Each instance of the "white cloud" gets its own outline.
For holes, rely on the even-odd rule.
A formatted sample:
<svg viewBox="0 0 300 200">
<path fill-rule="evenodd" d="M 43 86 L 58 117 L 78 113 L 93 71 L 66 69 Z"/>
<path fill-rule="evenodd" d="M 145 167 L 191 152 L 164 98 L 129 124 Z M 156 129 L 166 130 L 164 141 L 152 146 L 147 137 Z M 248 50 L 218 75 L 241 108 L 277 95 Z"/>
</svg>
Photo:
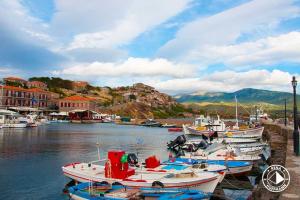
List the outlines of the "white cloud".
<svg viewBox="0 0 300 200">
<path fill-rule="evenodd" d="M 175 94 L 176 93 L 191 93 L 197 91 L 215 91 L 230 92 L 238 90 L 244 88 L 251 88 L 266 89 L 291 92 L 291 86 L 292 74 L 283 71 L 277 70 L 270 71 L 264 70 L 251 70 L 245 72 L 225 71 L 208 74 L 204 77 L 200 78 L 185 78 L 171 79 L 166 81 L 156 82 L 148 82 L 158 89 L 162 91 Z M 297 75 L 299 80 L 300 79 L 300 75 Z"/>
<path fill-rule="evenodd" d="M 195 70 L 194 66 L 185 64 L 177 63 L 173 63 L 165 59 L 156 58 L 152 60 L 144 58 L 129 58 L 122 62 L 117 63 L 109 62 L 96 62 L 85 64 L 80 64 L 67 68 L 58 71 L 54 71 L 53 74 L 58 75 L 72 75 L 93 78 L 96 76 L 111 77 L 133 77 L 138 76 L 147 77 L 145 76 L 152 77 L 161 77 L 165 76 L 170 77 L 183 77 L 187 76 L 191 77 L 195 74 Z"/>
<path fill-rule="evenodd" d="M 68 49 L 85 48 L 100 48 L 117 47 L 126 44 L 132 40 L 140 34 L 160 24 L 175 15 L 182 11 L 187 7 L 189 0 L 168 0 L 162 1 L 158 0 L 146 1 L 141 1 L 137 0 L 135 1 L 131 1 L 126 5 L 126 9 L 124 9 L 124 5 L 119 5 L 120 7 L 122 6 L 123 12 L 126 11 L 120 18 L 115 18 L 112 22 L 112 26 L 107 26 L 106 30 L 101 27 L 97 30 L 88 32 L 85 29 L 85 33 L 82 33 L 75 35 L 74 39 L 68 47 Z M 91 19 L 95 21 L 99 20 L 99 24 L 100 23 L 107 20 L 105 16 L 102 18 L 95 20 L 95 18 Z M 114 7 L 114 9 L 109 10 L 114 13 L 117 12 Z M 95 12 L 99 12 L 97 9 Z M 87 21 L 86 23 L 91 23 Z M 82 22 L 83 20 L 79 20 Z M 86 17 L 82 18 L 85 19 Z"/>
<path fill-rule="evenodd" d="M 24 41 L 27 41 L 33 44 L 37 44 L 40 46 L 44 45 L 45 46 L 49 45 L 53 41 L 51 37 L 47 32 L 48 30 L 48 26 L 40 20 L 30 15 L 28 9 L 21 4 L 19 0 L 2 0 L 0 3 L 0 25 L 2 30 L 9 32 L 13 35 Z"/>
<path fill-rule="evenodd" d="M 178 60 L 191 62 L 192 61 L 202 61 L 194 54 L 198 55 L 202 53 L 205 54 L 206 50 L 211 46 L 224 46 L 234 44 L 239 37 L 243 34 L 260 34 L 262 38 L 266 35 L 263 33 L 268 33 L 268 30 L 277 26 L 281 21 L 298 16 L 300 11 L 299 7 L 293 4 L 294 0 L 254 0 L 231 9 L 230 9 L 209 17 L 196 19 L 195 21 L 188 23 L 179 30 L 175 38 L 167 43 L 160 50 L 158 55 Z"/>
<path fill-rule="evenodd" d="M 235 45 L 219 46 L 206 46 L 205 52 L 201 51 L 194 51 L 192 57 L 196 58 L 207 64 L 223 62 L 227 67 L 236 67 L 256 65 L 264 66 L 273 65 L 280 62 L 287 61 L 300 63 L 300 32 L 289 32 L 291 33 L 284 34 L 274 37 L 269 37 L 252 42 L 246 42 L 239 44 Z"/>
</svg>

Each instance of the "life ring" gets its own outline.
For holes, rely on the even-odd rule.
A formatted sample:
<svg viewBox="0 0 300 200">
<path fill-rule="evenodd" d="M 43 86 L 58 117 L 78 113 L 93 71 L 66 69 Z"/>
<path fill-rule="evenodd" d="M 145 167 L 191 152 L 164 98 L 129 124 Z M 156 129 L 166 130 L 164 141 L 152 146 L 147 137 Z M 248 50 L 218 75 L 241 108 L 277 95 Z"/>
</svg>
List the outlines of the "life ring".
<svg viewBox="0 0 300 200">
<path fill-rule="evenodd" d="M 164 188 L 164 184 L 159 181 L 155 181 L 152 183 L 152 187 L 157 188 Z"/>
</svg>

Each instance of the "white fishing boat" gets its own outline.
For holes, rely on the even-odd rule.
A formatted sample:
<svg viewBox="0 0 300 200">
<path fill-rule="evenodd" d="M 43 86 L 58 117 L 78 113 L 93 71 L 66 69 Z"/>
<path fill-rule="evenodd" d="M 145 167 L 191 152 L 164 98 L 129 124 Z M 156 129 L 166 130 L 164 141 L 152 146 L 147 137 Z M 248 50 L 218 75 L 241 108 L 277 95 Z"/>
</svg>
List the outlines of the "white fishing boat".
<svg viewBox="0 0 300 200">
<path fill-rule="evenodd" d="M 254 122 L 267 121 L 272 121 L 269 117 L 267 113 L 264 112 L 262 108 L 256 108 L 255 112 L 251 114 L 250 113 L 249 120 L 250 122 Z"/>
<path fill-rule="evenodd" d="M 227 160 L 211 160 L 201 159 L 187 158 L 179 157 L 181 158 L 176 158 L 176 162 L 181 163 L 187 164 L 188 165 L 192 165 L 192 166 L 198 163 L 202 163 L 204 162 L 209 164 L 210 165 L 221 165 L 226 166 L 226 174 L 239 175 L 247 173 L 252 170 L 253 163 L 248 161 Z"/>
<path fill-rule="evenodd" d="M 124 151 L 109 151 L 108 154 L 108 160 L 101 160 L 105 162 L 105 166 L 101 165 L 96 166 L 91 164 L 83 163 L 73 163 L 63 166 L 62 168 L 64 175 L 70 178 L 80 182 L 85 182 L 89 181 L 96 182 L 106 182 L 110 184 L 116 183 L 126 186 L 138 188 L 145 187 L 153 187 L 176 188 L 189 188 L 196 189 L 200 190 L 204 192 L 213 192 L 219 181 L 223 177 L 221 173 L 207 172 L 182 171 L 177 172 L 163 173 L 145 173 L 142 171 L 137 171 L 133 168 L 129 167 L 127 161 L 122 162 L 122 158 L 125 153 Z"/>
<path fill-rule="evenodd" d="M 27 123 L 20 120 L 20 115 L 17 113 L 12 111 L 6 110 L 1 109 L 0 112 L 0 126 L 2 126 L 2 128 L 25 128 L 27 127 Z"/>
<path fill-rule="evenodd" d="M 251 155 L 261 155 L 263 152 L 264 147 L 260 146 L 256 147 L 232 147 L 233 150 L 240 153 L 240 154 Z"/>
<path fill-rule="evenodd" d="M 254 142 L 252 143 L 231 143 L 230 146 L 240 148 L 249 148 L 256 147 L 260 147 L 264 148 L 268 146 L 268 144 L 264 142 Z"/>
<path fill-rule="evenodd" d="M 208 140 L 208 139 L 203 137 L 203 139 L 194 139 L 186 140 L 186 137 L 183 135 L 179 136 L 174 140 L 169 142 L 167 147 L 175 152 L 179 153 L 182 151 L 191 152 L 195 152 L 199 150 L 205 151 L 209 153 L 216 151 L 220 149 L 227 149 L 228 151 L 232 150 L 238 154 L 260 155 L 265 147 L 267 146 L 267 144 L 256 140 L 251 139 L 229 138 L 213 138 L 212 140 Z"/>
<path fill-rule="evenodd" d="M 209 143 L 220 143 L 234 145 L 250 144 L 253 143 L 259 143 L 257 139 L 243 138 L 215 138 Z M 186 141 L 186 144 L 198 144 L 205 139 L 188 139 L 190 140 Z"/>
<path fill-rule="evenodd" d="M 196 135 L 200 136 L 204 135 L 208 137 L 216 133 L 218 134 L 218 137 L 231 138 L 239 138 L 260 139 L 262 136 L 262 132 L 263 134 L 264 127 L 260 127 L 241 129 L 232 129 L 228 128 L 220 131 L 210 130 L 211 129 L 202 130 L 198 130 L 196 127 L 192 126 L 183 125 L 183 129 L 185 134 L 188 135 Z"/>
<path fill-rule="evenodd" d="M 250 127 L 245 126 L 241 127 L 239 125 L 237 106 L 237 98 L 235 98 L 236 102 L 236 123 L 234 127 L 226 127 L 224 121 L 219 119 L 219 115 L 216 120 L 211 120 L 210 118 L 202 116 L 201 117 L 196 119 L 193 126 L 191 126 L 183 125 L 183 129 L 185 134 L 188 135 L 197 135 L 201 136 L 204 135 L 208 137 L 214 134 L 218 134 L 218 137 L 233 138 L 251 138 L 253 139 L 258 138 L 258 139 L 262 137 L 262 132 L 263 134 L 264 127 L 260 126 Z"/>
<path fill-rule="evenodd" d="M 27 126 L 27 124 L 21 123 L 4 123 L 6 124 L 2 124 L 2 128 L 26 128 Z"/>
<path fill-rule="evenodd" d="M 195 152 L 188 152 L 183 156 L 181 157 L 186 158 L 192 158 L 198 160 L 226 160 L 245 161 L 257 161 L 261 159 L 262 158 L 258 155 L 254 154 L 255 155 L 241 154 L 242 153 L 239 154 L 235 151 L 232 149 L 225 149 L 221 148 L 211 152 L 207 150 L 202 150 L 200 149 Z"/>
</svg>

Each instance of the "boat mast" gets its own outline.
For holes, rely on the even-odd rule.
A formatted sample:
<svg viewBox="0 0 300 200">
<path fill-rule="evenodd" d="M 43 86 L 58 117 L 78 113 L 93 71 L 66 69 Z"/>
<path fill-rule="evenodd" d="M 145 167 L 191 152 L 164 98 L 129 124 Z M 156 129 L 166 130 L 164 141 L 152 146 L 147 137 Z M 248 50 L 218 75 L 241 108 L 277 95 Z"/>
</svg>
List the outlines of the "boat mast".
<svg viewBox="0 0 300 200">
<path fill-rule="evenodd" d="M 238 127 L 239 126 L 238 121 L 238 104 L 236 95 L 235 95 L 236 109 L 236 126 Z"/>
<path fill-rule="evenodd" d="M 98 160 L 100 161 L 100 144 L 98 136 L 97 138 L 97 144 L 96 142 L 98 156 Z"/>
</svg>

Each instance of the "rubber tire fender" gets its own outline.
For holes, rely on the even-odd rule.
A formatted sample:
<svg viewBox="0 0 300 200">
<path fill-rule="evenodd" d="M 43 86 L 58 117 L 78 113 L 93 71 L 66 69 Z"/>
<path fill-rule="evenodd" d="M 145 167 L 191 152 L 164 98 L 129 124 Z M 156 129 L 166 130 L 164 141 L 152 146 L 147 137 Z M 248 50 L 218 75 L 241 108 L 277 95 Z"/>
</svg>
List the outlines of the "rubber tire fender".
<svg viewBox="0 0 300 200">
<path fill-rule="evenodd" d="M 164 184 L 159 181 L 155 181 L 152 183 L 152 187 L 160 188 L 164 188 Z"/>
</svg>

